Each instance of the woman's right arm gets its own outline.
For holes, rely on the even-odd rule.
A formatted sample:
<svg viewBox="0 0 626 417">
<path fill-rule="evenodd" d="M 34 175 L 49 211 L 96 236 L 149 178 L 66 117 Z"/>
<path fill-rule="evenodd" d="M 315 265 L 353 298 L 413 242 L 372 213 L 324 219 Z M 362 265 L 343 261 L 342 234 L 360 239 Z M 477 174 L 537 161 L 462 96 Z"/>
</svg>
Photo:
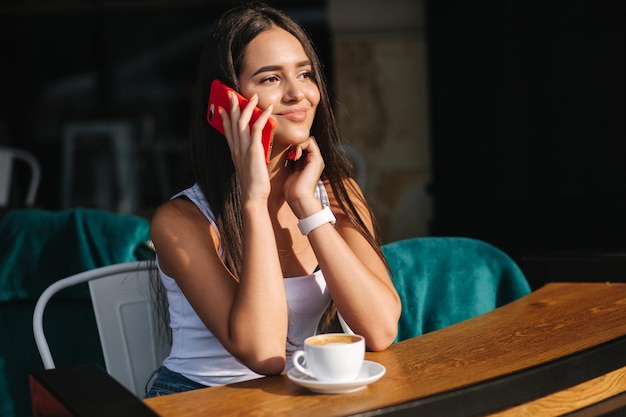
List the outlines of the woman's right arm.
<svg viewBox="0 0 626 417">
<path fill-rule="evenodd" d="M 217 233 L 206 218 L 193 203 L 182 199 L 175 199 L 164 204 L 156 212 L 152 220 L 151 233 L 162 270 L 175 280 L 196 312 L 207 327 L 230 353 L 252 370 L 260 374 L 275 374 L 283 371 L 285 364 L 285 343 L 287 335 L 287 306 L 282 274 L 280 268 L 273 231 L 266 204 L 246 204 L 243 208 L 243 264 L 239 282 L 227 269 L 218 254 L 219 240 Z"/>
</svg>

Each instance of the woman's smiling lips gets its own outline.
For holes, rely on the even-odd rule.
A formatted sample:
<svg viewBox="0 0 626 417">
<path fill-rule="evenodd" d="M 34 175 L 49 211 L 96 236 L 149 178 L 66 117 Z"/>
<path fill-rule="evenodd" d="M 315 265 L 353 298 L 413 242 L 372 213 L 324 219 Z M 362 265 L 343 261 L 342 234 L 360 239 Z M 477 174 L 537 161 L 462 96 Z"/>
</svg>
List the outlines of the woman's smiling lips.
<svg viewBox="0 0 626 417">
<path fill-rule="evenodd" d="M 278 113 L 278 115 L 295 122 L 301 122 L 306 120 L 307 113 L 306 109 L 299 108 L 296 108 L 288 110 Z"/>
</svg>

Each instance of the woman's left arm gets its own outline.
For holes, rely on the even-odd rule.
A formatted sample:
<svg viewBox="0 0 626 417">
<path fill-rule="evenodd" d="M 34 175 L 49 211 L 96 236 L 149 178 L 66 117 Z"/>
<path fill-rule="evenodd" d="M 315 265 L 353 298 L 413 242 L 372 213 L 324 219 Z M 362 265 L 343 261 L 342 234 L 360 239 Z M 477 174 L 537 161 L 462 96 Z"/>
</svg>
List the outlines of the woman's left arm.
<svg viewBox="0 0 626 417">
<path fill-rule="evenodd" d="M 331 206 L 337 220 L 334 226 L 328 223 L 311 231 L 308 236 L 317 258 L 336 306 L 345 321 L 355 333 L 363 335 L 370 349 L 376 351 L 385 349 L 395 340 L 401 308 L 400 299 L 390 278 L 384 262 L 366 239 L 353 225 L 330 194 Z M 369 211 L 356 183 L 351 179 L 346 181 L 346 187 L 354 204 L 369 230 L 373 233 L 373 226 Z"/>
<path fill-rule="evenodd" d="M 308 232 L 308 238 L 323 272 L 328 288 L 338 310 L 343 318 L 353 331 L 364 336 L 369 349 L 376 351 L 385 349 L 395 340 L 401 309 L 400 299 L 390 278 L 383 260 L 366 239 L 355 227 L 341 209 L 329 186 L 327 188 L 332 209 L 336 218 L 336 224 L 326 223 Z M 296 168 L 285 183 L 285 197 L 296 216 L 301 220 L 321 210 L 322 206 L 314 195 L 315 188 L 325 165 L 315 139 L 311 138 L 296 149 L 297 161 Z M 354 180 L 346 179 L 345 185 L 351 200 L 368 228 L 373 235 L 373 223 L 360 189 Z"/>
</svg>

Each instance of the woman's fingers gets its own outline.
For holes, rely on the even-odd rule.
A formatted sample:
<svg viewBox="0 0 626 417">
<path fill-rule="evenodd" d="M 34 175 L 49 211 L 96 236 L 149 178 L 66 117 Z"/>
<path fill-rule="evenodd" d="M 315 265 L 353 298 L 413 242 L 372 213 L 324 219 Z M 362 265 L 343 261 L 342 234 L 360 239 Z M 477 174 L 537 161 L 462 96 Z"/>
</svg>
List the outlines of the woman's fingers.
<svg viewBox="0 0 626 417">
<path fill-rule="evenodd" d="M 293 160 L 296 161 L 300 160 L 306 152 L 306 157 L 310 159 L 309 155 L 315 158 L 321 158 L 321 156 L 319 148 L 314 137 L 310 136 L 308 140 L 298 145 L 294 146 L 290 150 L 289 158 L 293 157 Z"/>
<path fill-rule="evenodd" d="M 218 109 L 224 128 L 225 135 L 234 160 L 242 154 L 242 150 L 250 143 L 250 131 L 248 126 L 252 111 L 258 99 L 256 95 L 251 99 L 249 104 L 241 110 L 237 96 L 231 92 L 228 92 L 230 103 L 230 112 L 220 107 Z"/>
<path fill-rule="evenodd" d="M 237 100 L 229 90 L 228 94 L 230 102 L 230 112 L 220 106 L 218 108 L 218 112 L 221 118 L 225 136 L 230 149 L 231 149 L 231 153 L 236 150 L 235 146 L 239 141 L 237 135 L 236 137 L 237 130 L 233 127 L 238 119 L 239 108 Z"/>
<path fill-rule="evenodd" d="M 254 146 L 262 151 L 262 132 L 272 113 L 272 104 L 265 109 L 250 128 L 250 122 L 258 103 L 258 97 L 256 94 L 252 96 L 247 104 L 242 109 L 239 105 L 239 102 L 235 94 L 229 93 L 231 106 L 230 115 L 222 109 L 218 109 L 222 118 L 225 132 L 231 151 L 236 155 L 246 154 L 249 147 Z M 258 140 L 251 138 L 258 138 Z"/>
<path fill-rule="evenodd" d="M 250 99 L 247 105 L 242 109 L 239 108 L 239 104 L 237 99 L 235 97 L 235 104 L 239 113 L 237 123 L 237 127 L 239 134 L 245 138 L 249 138 L 250 134 L 250 130 L 249 125 L 254 109 L 258 102 L 258 97 L 255 93 Z"/>
</svg>

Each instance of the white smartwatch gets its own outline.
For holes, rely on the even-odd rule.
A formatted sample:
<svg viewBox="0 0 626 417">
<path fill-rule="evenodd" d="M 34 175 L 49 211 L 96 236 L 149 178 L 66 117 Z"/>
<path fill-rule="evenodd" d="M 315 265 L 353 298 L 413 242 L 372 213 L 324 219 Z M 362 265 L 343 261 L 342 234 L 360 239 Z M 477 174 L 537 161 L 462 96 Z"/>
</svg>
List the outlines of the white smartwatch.
<svg viewBox="0 0 626 417">
<path fill-rule="evenodd" d="M 298 225 L 300 230 L 303 235 L 307 235 L 313 230 L 324 224 L 328 223 L 335 224 L 336 219 L 329 206 L 325 206 L 322 210 L 311 215 L 305 218 L 299 220 Z"/>
</svg>

